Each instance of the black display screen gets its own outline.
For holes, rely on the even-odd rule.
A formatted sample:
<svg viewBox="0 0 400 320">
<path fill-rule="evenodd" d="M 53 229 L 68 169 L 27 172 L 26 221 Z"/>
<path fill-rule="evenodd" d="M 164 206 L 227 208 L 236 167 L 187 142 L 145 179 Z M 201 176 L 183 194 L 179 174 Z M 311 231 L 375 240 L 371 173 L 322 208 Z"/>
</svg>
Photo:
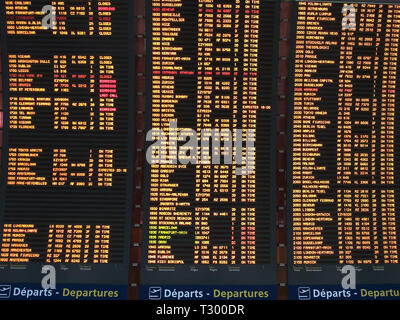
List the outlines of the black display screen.
<svg viewBox="0 0 400 320">
<path fill-rule="evenodd" d="M 42 265 L 56 266 L 58 282 L 63 284 L 123 288 L 114 298 L 125 298 L 128 279 L 132 184 L 133 143 L 133 93 L 129 90 L 133 80 L 133 44 L 129 42 L 133 9 L 129 1 L 52 1 L 52 11 L 46 11 L 46 1 L 2 1 L 2 48 L 4 124 L 3 145 L 3 164 L 0 212 L 1 237 L 0 282 L 40 284 Z"/>
<path fill-rule="evenodd" d="M 280 6 L 274 1 L 168 1 L 154 0 L 147 10 L 148 18 L 147 53 L 147 69 L 149 73 L 147 91 L 152 93 L 147 98 L 147 126 L 154 131 L 148 134 L 148 141 L 156 141 L 160 131 L 167 137 L 160 145 L 149 143 L 148 158 L 152 155 L 160 161 L 147 164 L 145 179 L 146 191 L 143 217 L 144 229 L 144 249 L 142 254 L 141 285 L 197 285 L 230 284 L 255 285 L 272 284 L 276 278 L 275 263 L 275 178 L 276 108 L 277 26 Z M 236 152 L 242 152 L 247 162 L 241 166 L 235 159 Z M 242 135 L 242 145 L 234 145 L 240 131 Z M 252 168 L 244 174 L 243 167 Z"/>
<path fill-rule="evenodd" d="M 399 59 L 400 5 L 359 1 L 354 3 L 306 1 L 297 3 L 292 46 L 293 50 L 291 128 L 291 156 L 289 160 L 288 187 L 290 231 L 289 237 L 291 266 L 289 271 L 289 285 L 339 285 L 343 276 L 340 271 L 345 264 L 357 267 L 357 283 L 367 285 L 396 283 L 398 279 L 399 227 L 399 182 L 398 139 L 399 69 Z"/>
</svg>

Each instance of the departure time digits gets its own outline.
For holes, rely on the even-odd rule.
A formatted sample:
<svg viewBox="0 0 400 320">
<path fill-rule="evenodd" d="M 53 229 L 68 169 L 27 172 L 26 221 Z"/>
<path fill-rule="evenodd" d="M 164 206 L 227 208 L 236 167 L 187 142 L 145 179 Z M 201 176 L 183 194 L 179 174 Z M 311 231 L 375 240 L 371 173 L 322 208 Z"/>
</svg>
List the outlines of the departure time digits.
<svg viewBox="0 0 400 320">
<path fill-rule="evenodd" d="M 398 209 L 395 198 L 399 196 L 395 142 L 398 138 L 395 132 L 396 103 L 400 100 L 398 94 L 400 15 L 400 5 L 352 4 L 350 10 L 341 3 L 299 2 L 298 7 L 294 84 L 293 150 L 293 251 L 295 264 L 315 264 L 324 263 L 361 264 L 398 263 Z M 355 13 L 352 24 L 342 23 L 353 9 Z"/>
</svg>

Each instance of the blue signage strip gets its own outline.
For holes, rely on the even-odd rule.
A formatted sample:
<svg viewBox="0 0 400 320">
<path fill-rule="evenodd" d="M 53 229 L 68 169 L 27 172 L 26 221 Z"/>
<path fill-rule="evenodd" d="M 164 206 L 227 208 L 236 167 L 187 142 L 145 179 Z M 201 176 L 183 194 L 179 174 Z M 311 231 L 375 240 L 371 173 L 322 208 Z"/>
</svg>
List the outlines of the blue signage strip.
<svg viewBox="0 0 400 320">
<path fill-rule="evenodd" d="M 356 287 L 356 289 L 344 289 L 339 285 L 317 285 L 311 286 L 307 285 L 289 286 L 289 299 L 292 300 L 400 300 L 400 284 L 386 285 L 361 285 Z"/>
<path fill-rule="evenodd" d="M 151 286 L 140 286 L 140 299 L 143 300 L 222 300 L 226 301 L 233 300 L 273 300 L 277 299 L 277 286 L 161 286 L 153 285 Z"/>
<path fill-rule="evenodd" d="M 106 285 L 83 285 L 79 284 L 75 285 L 71 284 L 65 285 L 61 284 L 57 284 L 56 289 L 43 289 L 40 284 L 19 283 L 17 284 L 0 284 L 0 300 L 8 299 L 9 300 L 126 300 L 128 296 L 128 286 Z"/>
</svg>

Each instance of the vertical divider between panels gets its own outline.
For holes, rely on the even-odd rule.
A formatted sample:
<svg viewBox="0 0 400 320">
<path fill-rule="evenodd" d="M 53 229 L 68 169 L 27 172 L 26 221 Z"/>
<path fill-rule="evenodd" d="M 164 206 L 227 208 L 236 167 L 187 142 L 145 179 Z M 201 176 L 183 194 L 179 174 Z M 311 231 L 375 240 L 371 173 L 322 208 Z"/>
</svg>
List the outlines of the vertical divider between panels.
<svg viewBox="0 0 400 320">
<path fill-rule="evenodd" d="M 135 136 L 134 141 L 135 145 L 134 152 L 134 156 L 135 162 L 133 168 L 133 190 L 131 243 L 130 254 L 129 287 L 128 298 L 134 300 L 139 298 L 139 287 L 141 255 L 142 231 L 143 184 L 145 159 L 145 77 L 145 68 L 146 64 L 145 59 L 146 55 L 145 22 L 145 0 L 134 0 L 134 7 L 135 43 L 134 47 L 135 63 L 135 88 L 130 88 L 135 90 Z"/>
<path fill-rule="evenodd" d="M 2 84 L 3 86 L 2 79 L 3 70 L 2 67 L 2 46 L 0 42 L 0 182 L 2 178 L 2 153 L 3 145 L 2 147 L 3 139 L 3 125 L 4 121 L 3 116 L 4 116 L 3 111 L 3 91 Z"/>
<path fill-rule="evenodd" d="M 291 2 L 283 0 L 281 2 L 280 25 L 279 50 L 278 87 L 278 111 L 277 128 L 278 132 L 277 151 L 277 189 L 276 193 L 277 209 L 277 261 L 278 299 L 283 300 L 288 299 L 288 276 L 287 237 L 286 204 L 286 179 L 287 157 L 287 130 L 288 96 L 288 81 L 289 63 L 288 65 L 289 50 L 290 24 Z"/>
</svg>

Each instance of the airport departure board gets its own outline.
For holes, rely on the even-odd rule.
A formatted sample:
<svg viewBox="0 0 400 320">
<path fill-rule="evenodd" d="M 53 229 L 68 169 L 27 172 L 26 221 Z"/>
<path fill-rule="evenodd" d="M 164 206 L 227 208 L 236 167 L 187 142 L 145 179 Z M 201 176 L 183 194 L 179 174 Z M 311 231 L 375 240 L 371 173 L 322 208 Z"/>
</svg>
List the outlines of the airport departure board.
<svg viewBox="0 0 400 320">
<path fill-rule="evenodd" d="M 399 299 L 400 295 L 400 185 L 399 134 L 400 78 L 400 4 L 393 0 L 172 0 L 23 0 L 2 0 L 0 10 L 0 299 L 45 299 L 242 300 L 292 299 L 296 300 Z"/>
<path fill-rule="evenodd" d="M 132 101 L 133 57 L 129 36 L 131 31 L 132 4 L 127 0 L 113 1 L 50 1 L 34 1 L 2 1 L 1 10 L 4 124 L 0 214 L 0 281 L 25 286 L 40 284 L 42 266 L 49 265 L 56 267 L 57 290 L 52 293 L 54 298 L 74 298 L 76 288 L 81 288 L 81 298 L 127 298 L 132 187 L 133 139 L 133 105 Z"/>
<path fill-rule="evenodd" d="M 279 4 L 275 1 L 245 0 L 230 1 L 210 0 L 152 0 L 148 7 L 147 60 L 148 79 L 147 90 L 148 129 L 153 129 L 148 135 L 149 146 L 147 157 L 153 160 L 147 167 L 145 182 L 146 188 L 143 218 L 144 232 L 141 277 L 141 295 L 148 299 L 148 286 L 157 285 L 163 288 L 163 298 L 167 298 L 170 286 L 190 286 L 188 290 L 200 286 L 225 285 L 268 285 L 276 282 L 275 199 L 275 149 L 276 81 Z M 244 162 L 238 163 L 236 156 L 243 153 Z M 256 298 L 267 298 L 267 292 Z M 208 292 L 203 298 L 212 298 Z"/>
<path fill-rule="evenodd" d="M 291 246 L 289 276 L 289 284 L 294 287 L 290 295 L 295 298 L 307 297 L 307 287 L 327 285 L 339 286 L 343 276 L 339 270 L 345 265 L 354 265 L 357 270 L 357 284 L 383 287 L 400 283 L 399 270 L 399 228 L 400 224 L 399 205 L 399 144 L 398 109 L 400 100 L 399 89 L 399 73 L 400 5 L 388 3 L 344 2 L 303 1 L 298 3 L 295 9 L 297 18 L 292 33 L 293 65 L 292 72 L 291 149 L 288 196 L 291 227 L 289 237 Z M 362 298 L 363 290 L 344 293 L 342 298 Z M 296 285 L 303 286 L 298 291 Z"/>
</svg>

